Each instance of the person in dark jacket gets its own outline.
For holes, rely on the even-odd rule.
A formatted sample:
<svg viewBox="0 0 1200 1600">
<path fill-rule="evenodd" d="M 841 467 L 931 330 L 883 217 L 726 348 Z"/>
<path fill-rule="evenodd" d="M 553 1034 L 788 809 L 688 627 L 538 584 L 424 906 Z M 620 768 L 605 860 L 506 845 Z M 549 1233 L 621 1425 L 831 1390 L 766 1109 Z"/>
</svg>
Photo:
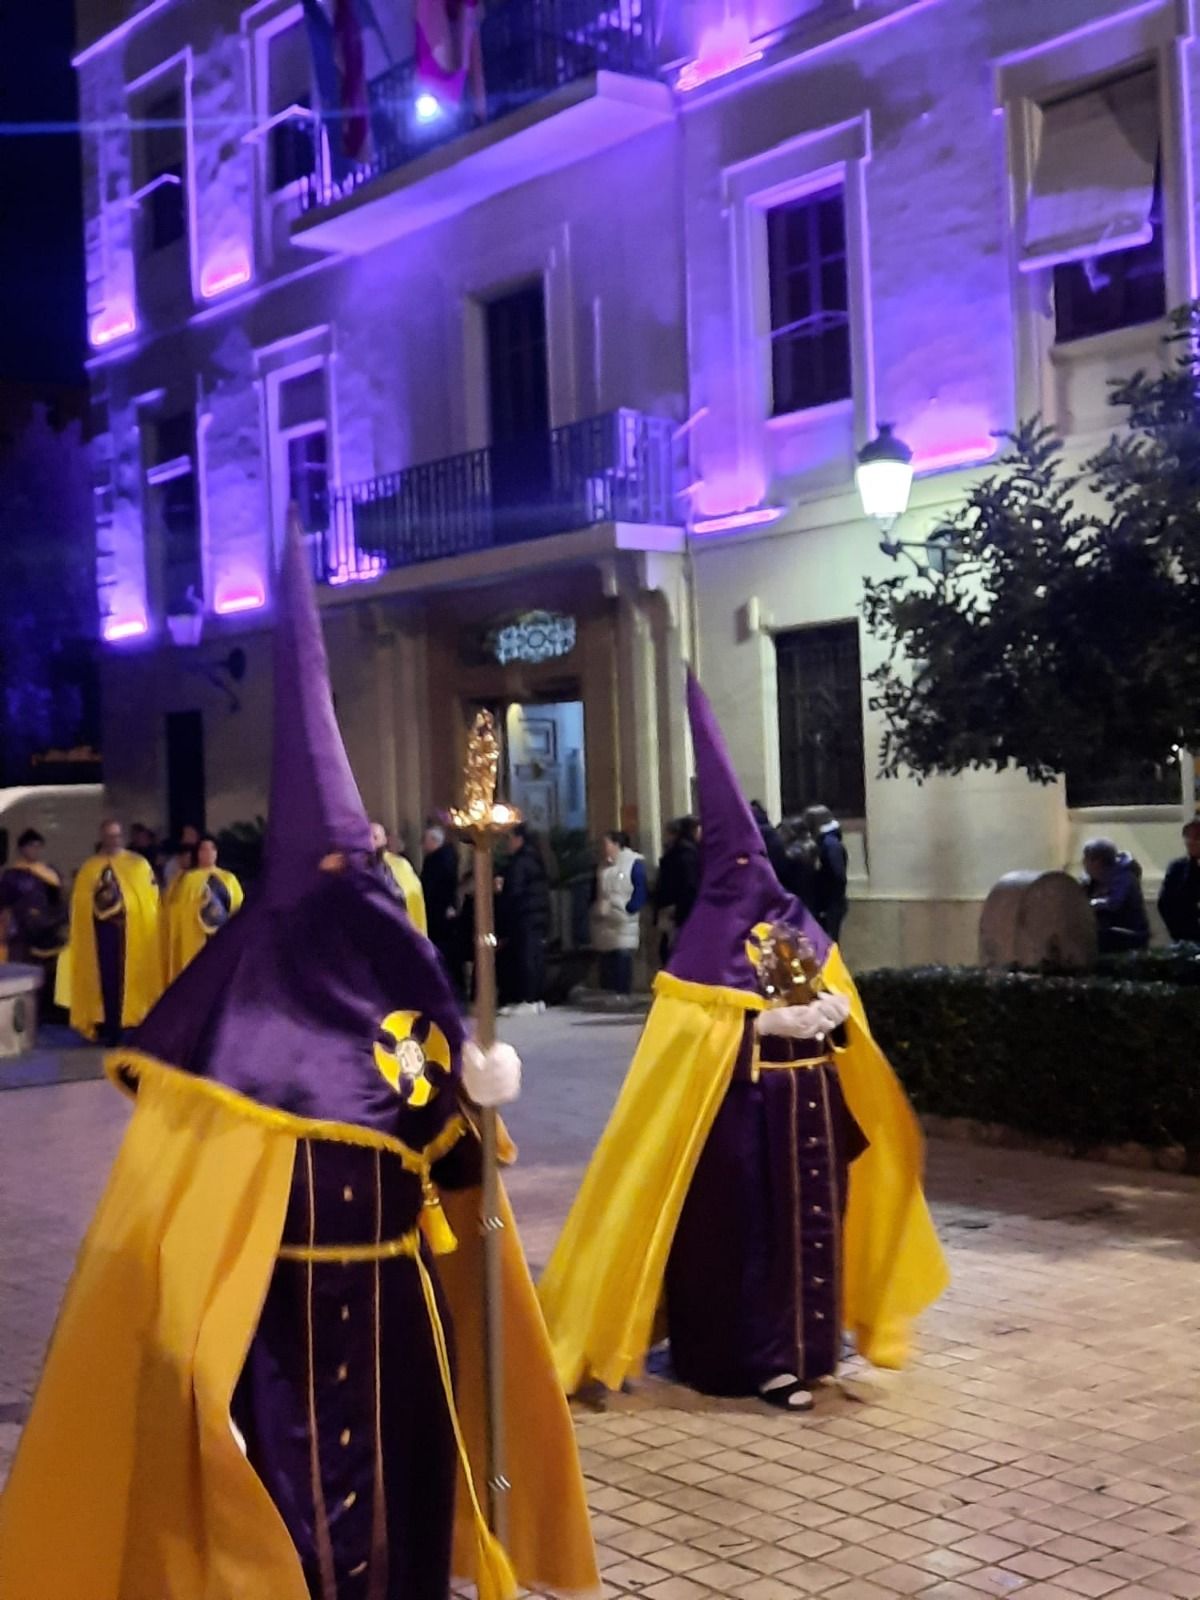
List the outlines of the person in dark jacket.
<svg viewBox="0 0 1200 1600">
<path fill-rule="evenodd" d="M 1187 822 L 1183 829 L 1185 855 L 1171 862 L 1167 869 L 1158 899 L 1158 908 L 1172 941 L 1200 943 L 1200 817 Z"/>
<path fill-rule="evenodd" d="M 814 889 L 817 904 L 811 907 L 821 927 L 837 943 L 847 912 L 848 856 L 842 834 L 841 826 L 827 806 L 814 805 L 807 808 L 803 818 L 816 845 L 817 855 L 817 870 Z"/>
<path fill-rule="evenodd" d="M 453 975 L 457 957 L 458 880 L 459 872 L 457 852 L 439 824 L 430 823 L 423 836 L 423 856 L 420 874 L 425 903 L 429 937 Z"/>
<path fill-rule="evenodd" d="M 678 932 L 685 924 L 694 906 L 699 888 L 700 866 L 696 818 L 687 815 L 668 825 L 664 854 L 660 859 L 654 900 L 656 921 L 660 926 L 660 962 L 665 964 Z"/>
<path fill-rule="evenodd" d="M 785 865 L 781 880 L 785 888 L 815 915 L 814 909 L 818 902 L 818 878 L 820 855 L 817 843 L 803 817 L 793 817 L 781 821 L 780 834 L 785 846 Z"/>
<path fill-rule="evenodd" d="M 771 864 L 775 871 L 777 878 L 782 882 L 787 869 L 786 845 L 778 829 L 772 824 L 764 807 L 759 800 L 751 800 L 750 805 L 751 812 L 758 827 Z"/>
<path fill-rule="evenodd" d="M 1099 838 L 1086 842 L 1083 851 L 1084 887 L 1095 915 L 1100 953 L 1107 954 L 1145 949 L 1150 943 L 1150 928 L 1142 891 L 1140 866 L 1128 853 L 1120 852 L 1111 840 Z"/>
<path fill-rule="evenodd" d="M 545 947 L 550 927 L 550 903 L 549 880 L 532 830 L 519 823 L 509 835 L 510 858 L 501 876 L 497 909 L 498 930 L 502 945 L 502 977 L 506 1009 L 521 1013 L 541 1012 L 545 1009 L 542 994 L 544 985 Z"/>
</svg>

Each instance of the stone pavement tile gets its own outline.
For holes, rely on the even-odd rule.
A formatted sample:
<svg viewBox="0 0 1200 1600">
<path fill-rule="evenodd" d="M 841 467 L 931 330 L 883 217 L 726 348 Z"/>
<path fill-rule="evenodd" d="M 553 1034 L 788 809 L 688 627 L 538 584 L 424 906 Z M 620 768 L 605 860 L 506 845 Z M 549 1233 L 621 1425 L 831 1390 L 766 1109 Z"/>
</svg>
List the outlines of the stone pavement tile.
<svg viewBox="0 0 1200 1600">
<path fill-rule="evenodd" d="M 1197 1600 L 1200 1595 L 1200 1578 L 1197 1574 L 1173 1569 L 1163 1569 L 1143 1579 L 1145 1587 L 1167 1595 L 1178 1597 L 1178 1600 Z"/>
<path fill-rule="evenodd" d="M 855 1579 L 829 1591 L 829 1600 L 891 1600 L 894 1592 L 881 1587 L 875 1583 L 859 1579 Z"/>
<path fill-rule="evenodd" d="M 1005 1560 L 1004 1565 L 1008 1570 L 1016 1572 L 1030 1581 L 1044 1581 L 1054 1579 L 1058 1574 L 1068 1570 L 1070 1563 L 1060 1558 L 1048 1556 L 1045 1552 L 1034 1549 L 1028 1549 Z"/>
<path fill-rule="evenodd" d="M 985 1566 L 963 1575 L 959 1581 L 964 1585 L 986 1595 L 1000 1597 L 1008 1595 L 1027 1586 L 1029 1581 L 1019 1573 L 1007 1568 L 995 1566 Z"/>
<path fill-rule="evenodd" d="M 776 1577 L 767 1576 L 751 1579 L 731 1592 L 738 1600 L 799 1600 L 806 1592 Z"/>
<path fill-rule="evenodd" d="M 829 1554 L 824 1559 L 827 1564 L 858 1577 L 864 1577 L 891 1564 L 888 1557 L 863 1547 L 847 1545 Z"/>
<path fill-rule="evenodd" d="M 953 1549 L 947 1548 L 931 1548 L 928 1553 L 913 1558 L 912 1564 L 929 1571 L 942 1579 L 956 1579 L 979 1566 L 979 1562 L 973 1558 Z"/>
<path fill-rule="evenodd" d="M 685 1544 L 670 1544 L 652 1552 L 646 1557 L 647 1561 L 656 1566 L 677 1574 L 687 1574 L 710 1563 L 711 1557 L 705 1552 Z"/>
<path fill-rule="evenodd" d="M 650 1600 L 707 1600 L 714 1594 L 713 1590 L 682 1576 L 673 1576 L 650 1586 L 640 1592 Z"/>
</svg>

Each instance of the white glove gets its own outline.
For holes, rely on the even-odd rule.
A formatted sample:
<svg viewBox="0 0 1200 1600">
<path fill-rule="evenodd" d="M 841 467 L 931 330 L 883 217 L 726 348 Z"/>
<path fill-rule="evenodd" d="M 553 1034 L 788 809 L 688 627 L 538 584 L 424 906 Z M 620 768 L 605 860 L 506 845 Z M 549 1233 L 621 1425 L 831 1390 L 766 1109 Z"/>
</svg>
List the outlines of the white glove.
<svg viewBox="0 0 1200 1600">
<path fill-rule="evenodd" d="M 522 1070 L 521 1060 L 514 1048 L 503 1042 L 494 1043 L 485 1053 L 474 1040 L 466 1040 L 462 1054 L 462 1079 L 468 1097 L 480 1108 L 495 1108 L 515 1101 L 520 1094 Z"/>
<path fill-rule="evenodd" d="M 833 1032 L 849 1017 L 850 1005 L 844 997 L 833 993 L 823 993 L 806 1005 L 769 1008 L 758 1015 L 755 1026 L 759 1036 L 775 1036 L 797 1039 L 817 1039 Z"/>
</svg>

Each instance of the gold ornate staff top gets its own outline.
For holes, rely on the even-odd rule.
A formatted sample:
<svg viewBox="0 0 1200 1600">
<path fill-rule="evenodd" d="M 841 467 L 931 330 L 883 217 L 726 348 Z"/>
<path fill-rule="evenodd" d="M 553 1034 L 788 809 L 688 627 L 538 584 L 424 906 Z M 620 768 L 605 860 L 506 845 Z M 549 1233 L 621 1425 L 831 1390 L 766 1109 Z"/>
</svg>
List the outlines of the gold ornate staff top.
<svg viewBox="0 0 1200 1600">
<path fill-rule="evenodd" d="M 457 830 L 473 838 L 503 833 L 521 821 L 520 813 L 515 808 L 495 800 L 499 769 L 500 746 L 492 713 L 483 709 L 477 715 L 469 740 L 464 775 L 464 806 L 451 812 L 451 820 Z"/>
</svg>

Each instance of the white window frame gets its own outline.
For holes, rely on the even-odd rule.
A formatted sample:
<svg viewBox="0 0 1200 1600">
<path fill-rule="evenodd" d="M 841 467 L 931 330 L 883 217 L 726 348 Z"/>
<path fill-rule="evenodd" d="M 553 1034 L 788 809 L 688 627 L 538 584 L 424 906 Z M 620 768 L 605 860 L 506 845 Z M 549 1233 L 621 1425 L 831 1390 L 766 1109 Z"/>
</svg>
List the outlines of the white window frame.
<svg viewBox="0 0 1200 1600">
<path fill-rule="evenodd" d="M 737 457 L 742 463 L 768 462 L 767 430 L 816 428 L 843 417 L 852 435 L 861 440 L 874 436 L 876 408 L 866 197 L 866 170 L 872 153 L 869 112 L 847 122 L 807 132 L 724 170 L 722 187 L 729 227 Z M 846 261 L 851 350 L 851 393 L 848 398 L 817 408 L 773 415 L 772 339 L 767 212 L 790 202 L 805 199 L 835 185 L 842 190 L 846 237 Z M 847 458 L 848 479 L 854 462 Z"/>
<path fill-rule="evenodd" d="M 193 304 L 200 300 L 199 236 L 195 181 L 195 139 L 193 93 L 194 61 L 192 47 L 188 46 L 141 75 L 126 82 L 124 87 L 126 116 L 135 122 L 147 102 L 179 84 L 184 123 L 184 136 L 185 246 L 188 263 L 190 293 Z M 136 213 L 140 212 L 141 202 L 152 190 L 171 179 L 162 176 L 140 183 L 127 197 L 128 206 Z M 134 215 L 132 231 L 135 296 L 137 292 L 137 266 L 141 266 L 141 216 Z M 139 306 L 139 324 L 143 320 Z M 134 172 L 139 170 L 135 159 Z"/>
<path fill-rule="evenodd" d="M 1166 299 L 1168 310 L 1198 296 L 1193 166 L 1190 144 L 1186 45 L 1194 36 L 1188 9 L 1168 0 L 1156 4 L 1061 35 L 1035 50 L 995 62 L 995 104 L 1004 121 L 1008 179 L 1007 234 L 1016 329 L 1015 352 L 1017 414 L 1024 417 L 1041 411 L 1054 421 L 1051 394 L 1056 349 L 1063 363 L 1106 346 L 1115 351 L 1152 351 L 1160 324 L 1119 329 L 1065 346 L 1056 346 L 1053 308 L 1047 281 L 1053 270 L 1021 271 L 1021 227 L 1036 156 L 1037 121 L 1043 104 L 1086 89 L 1108 78 L 1152 66 L 1158 82 Z"/>
<path fill-rule="evenodd" d="M 318 430 L 317 423 L 298 424 L 285 430 L 280 428 L 280 390 L 285 383 L 318 370 L 323 374 L 325 407 L 324 427 L 327 455 L 328 485 L 331 502 L 340 482 L 339 454 L 333 376 L 334 353 L 331 327 L 322 325 L 256 351 L 266 449 L 271 547 L 278 561 L 286 528 L 289 487 L 287 448 L 289 439 Z"/>
<path fill-rule="evenodd" d="M 270 186 L 271 130 L 290 115 L 305 115 L 313 121 L 316 153 L 315 181 L 323 182 L 327 167 L 324 132 L 316 106 L 316 83 L 310 85 L 314 103 L 311 109 L 296 106 L 274 114 L 270 113 L 270 54 L 273 37 L 295 26 L 305 27 L 303 7 L 294 0 L 263 0 L 243 14 L 242 26 L 247 37 L 250 82 L 249 89 L 255 124 L 242 138 L 253 150 L 257 254 L 266 262 L 275 256 L 275 214 L 282 208 L 293 207 L 305 185 L 302 178 L 275 190 Z"/>
<path fill-rule="evenodd" d="M 178 396 L 178 403 L 170 404 L 166 391 L 159 389 L 137 397 L 136 411 L 141 469 L 140 515 L 143 529 L 143 557 L 148 580 L 147 599 L 151 609 L 165 616 L 167 603 L 165 584 L 166 559 L 165 532 L 160 515 L 150 516 L 152 492 L 183 476 L 192 476 L 200 556 L 201 600 L 207 612 L 213 608 L 210 533 L 205 477 L 206 461 L 206 435 L 212 417 L 195 399 Z M 147 448 L 149 431 L 165 418 L 186 414 L 192 421 L 192 453 L 157 463 L 150 460 Z"/>
</svg>

